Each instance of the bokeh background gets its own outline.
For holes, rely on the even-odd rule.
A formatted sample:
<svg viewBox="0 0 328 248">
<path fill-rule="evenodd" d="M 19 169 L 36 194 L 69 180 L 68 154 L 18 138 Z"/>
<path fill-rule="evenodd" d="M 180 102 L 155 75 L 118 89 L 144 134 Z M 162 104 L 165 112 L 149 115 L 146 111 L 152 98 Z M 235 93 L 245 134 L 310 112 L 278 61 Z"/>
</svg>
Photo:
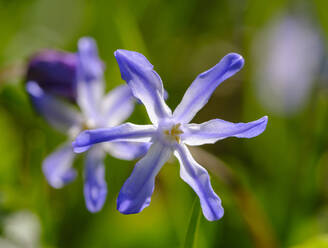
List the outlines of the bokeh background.
<svg viewBox="0 0 328 248">
<path fill-rule="evenodd" d="M 94 247 L 184 247 L 194 204 L 198 204 L 194 192 L 179 177 L 179 165 L 174 159 L 165 165 L 157 178 L 156 186 L 151 205 L 140 214 L 125 216 L 116 211 L 116 198 L 120 188 L 132 170 L 135 162 L 122 161 L 106 156 L 106 177 L 108 184 L 108 197 L 103 210 L 96 214 L 88 213 L 83 202 L 82 154 L 74 165 L 80 171 L 77 180 L 60 190 L 51 189 L 41 171 L 42 160 L 66 138 L 51 128 L 33 109 L 24 88 L 24 76 L 27 58 L 44 47 L 75 52 L 78 39 L 83 36 L 92 36 L 98 41 L 100 56 L 106 64 L 107 90 L 123 83 L 113 53 L 118 48 L 135 50 L 146 55 L 160 75 L 169 94 L 168 104 L 173 108 L 179 103 L 186 89 L 196 76 L 214 65 L 228 52 L 237 52 L 245 57 L 245 67 L 241 72 L 218 87 L 208 104 L 197 116 L 193 122 L 201 122 L 216 118 L 237 122 L 246 122 L 269 115 L 267 130 L 257 138 L 246 140 L 231 138 L 192 151 L 196 159 L 210 171 L 214 189 L 221 198 L 225 209 L 225 216 L 217 222 L 209 222 L 201 215 L 195 234 L 194 247 L 262 247 L 266 248 L 287 247 L 301 248 L 314 247 L 328 247 L 328 61 L 327 53 L 328 19 L 328 2 L 324 0 L 303 1 L 291 0 L 262 1 L 258 0 L 147 0 L 140 1 L 86 0 L 0 0 L 0 237 L 0 248 L 21 247 Z M 139 104 L 130 120 L 135 123 L 149 122 L 143 107 Z"/>
</svg>

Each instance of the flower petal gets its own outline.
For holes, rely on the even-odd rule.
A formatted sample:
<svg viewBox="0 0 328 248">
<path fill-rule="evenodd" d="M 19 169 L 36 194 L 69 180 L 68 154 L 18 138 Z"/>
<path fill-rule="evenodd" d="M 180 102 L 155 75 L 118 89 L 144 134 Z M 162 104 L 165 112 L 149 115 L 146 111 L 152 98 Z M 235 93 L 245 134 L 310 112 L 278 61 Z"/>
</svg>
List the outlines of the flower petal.
<svg viewBox="0 0 328 248">
<path fill-rule="evenodd" d="M 115 126 L 122 123 L 124 121 L 130 116 L 134 109 L 135 99 L 130 89 L 127 85 L 122 85 L 117 87 L 106 95 L 102 103 L 104 119 L 104 126 Z"/>
<path fill-rule="evenodd" d="M 145 155 L 150 147 L 150 143 L 132 142 L 109 142 L 104 145 L 107 152 L 111 154 L 114 157 L 119 159 L 128 160 L 133 160 L 141 157 Z"/>
<path fill-rule="evenodd" d="M 120 191 L 117 201 L 117 208 L 121 213 L 126 214 L 130 214 L 137 213 L 141 211 L 150 204 L 151 196 L 153 192 L 155 179 L 156 176 L 163 165 L 169 158 L 172 152 L 170 148 L 156 141 L 150 148 L 147 154 L 136 164 L 132 173 L 125 183 Z"/>
<path fill-rule="evenodd" d="M 98 56 L 97 46 L 95 41 L 91 38 L 86 37 L 80 39 L 78 45 L 78 54 L 77 77 L 77 101 L 79 105 L 82 110 L 88 117 L 92 119 L 97 120 L 99 113 L 100 106 L 103 95 L 104 90 L 103 79 L 103 65 L 101 61 Z"/>
<path fill-rule="evenodd" d="M 153 125 L 137 125 L 130 123 L 127 123 L 111 128 L 96 129 L 92 130 L 87 130 L 80 133 L 76 138 L 73 144 L 74 151 L 78 153 L 87 150 L 92 145 L 98 143 L 112 141 L 144 142 L 149 142 L 154 134 L 157 132 Z"/>
<path fill-rule="evenodd" d="M 160 119 L 167 118 L 171 116 L 171 111 L 164 101 L 164 91 L 162 82 L 159 76 L 153 69 L 153 65 L 141 54 L 136 52 L 124 50 L 117 50 L 114 54 L 117 60 L 121 73 L 122 79 L 126 81 L 130 87 L 134 96 L 142 102 L 145 106 L 147 110 L 150 119 L 152 123 L 157 124 Z"/>
<path fill-rule="evenodd" d="M 255 121 L 246 123 L 233 123 L 218 119 L 211 120 L 207 122 L 200 124 L 191 124 L 185 125 L 184 130 L 184 134 L 181 136 L 184 143 L 188 145 L 198 145 L 214 143 L 222 139 L 229 137 L 247 138 L 251 138 L 260 135 L 266 128 L 268 118 L 269 117 L 265 116 Z"/>
<path fill-rule="evenodd" d="M 221 204 L 221 200 L 215 193 L 211 185 L 209 176 L 206 170 L 194 160 L 188 149 L 185 145 L 178 145 L 174 153 L 178 159 L 180 163 L 180 176 L 186 183 L 190 185 L 199 197 L 203 213 L 207 220 L 212 221 L 220 219 L 224 215 L 224 210 Z"/>
<path fill-rule="evenodd" d="M 85 165 L 85 174 L 84 195 L 87 208 L 90 212 L 97 212 L 101 210 L 105 202 L 107 194 L 107 185 L 105 179 L 105 170 L 103 162 L 104 156 L 104 152 L 98 147 L 94 147 L 87 153 Z"/>
<path fill-rule="evenodd" d="M 44 160 L 42 166 L 43 172 L 46 177 L 48 182 L 52 187 L 56 188 L 60 188 L 74 180 L 77 174 L 75 170 L 72 167 L 72 163 L 74 159 L 75 155 L 73 151 L 72 147 L 70 143 L 66 143 L 57 149 Z"/>
<path fill-rule="evenodd" d="M 176 120 L 183 123 L 187 123 L 193 119 L 196 114 L 208 101 L 211 95 L 218 85 L 222 82 L 236 73 L 243 67 L 244 61 L 241 55 L 234 53 L 230 53 L 224 57 L 221 61 L 212 68 L 202 73 L 195 79 L 186 92 L 181 102 L 174 111 L 173 115 Z"/>
<path fill-rule="evenodd" d="M 59 131 L 64 132 L 68 132 L 70 128 L 80 125 L 82 121 L 82 117 L 74 108 L 62 101 L 61 101 L 53 96 L 46 94 L 35 81 L 31 81 L 26 84 L 26 89 L 29 95 L 34 106 L 39 113 L 55 128 Z"/>
</svg>

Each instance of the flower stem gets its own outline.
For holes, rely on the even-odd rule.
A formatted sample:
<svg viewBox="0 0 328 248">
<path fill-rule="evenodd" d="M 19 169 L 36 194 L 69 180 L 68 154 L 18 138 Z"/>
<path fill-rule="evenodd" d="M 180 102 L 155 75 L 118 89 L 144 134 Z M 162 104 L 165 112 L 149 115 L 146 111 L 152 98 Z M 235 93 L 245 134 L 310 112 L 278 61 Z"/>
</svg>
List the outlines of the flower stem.
<svg viewBox="0 0 328 248">
<path fill-rule="evenodd" d="M 197 196 L 194 201 L 191 215 L 187 231 L 183 248 L 193 248 L 195 243 L 197 232 L 200 220 L 201 213 L 200 209 L 200 205 Z"/>
</svg>

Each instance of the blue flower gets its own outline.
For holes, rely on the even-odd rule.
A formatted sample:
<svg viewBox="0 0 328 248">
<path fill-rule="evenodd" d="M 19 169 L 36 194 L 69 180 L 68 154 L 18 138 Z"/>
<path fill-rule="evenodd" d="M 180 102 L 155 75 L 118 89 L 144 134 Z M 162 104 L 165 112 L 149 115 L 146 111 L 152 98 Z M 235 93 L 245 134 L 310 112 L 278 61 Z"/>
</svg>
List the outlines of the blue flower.
<svg viewBox="0 0 328 248">
<path fill-rule="evenodd" d="M 90 38 L 81 38 L 78 44 L 78 49 L 76 67 L 76 100 L 81 110 L 80 112 L 70 104 L 63 101 L 45 90 L 35 81 L 29 81 L 26 86 L 27 91 L 36 110 L 54 127 L 68 136 L 68 141 L 57 149 L 44 160 L 43 165 L 43 171 L 50 185 L 56 188 L 60 188 L 73 180 L 76 176 L 76 171 L 72 168 L 72 164 L 75 157 L 71 143 L 79 132 L 86 129 L 105 127 L 113 127 L 121 123 L 127 119 L 133 111 L 135 99 L 127 85 L 119 86 L 104 96 L 103 69 L 103 65 L 98 57 L 96 44 L 94 40 Z M 149 145 L 145 143 L 117 142 L 97 145 L 90 149 L 86 155 L 84 174 L 85 183 L 84 188 L 84 194 L 88 210 L 95 213 L 101 209 L 106 199 L 107 189 L 103 160 L 106 151 L 116 158 L 130 160 L 140 157 L 147 152 Z M 61 69 L 57 67 L 56 73 L 61 74 Z"/>
<path fill-rule="evenodd" d="M 151 142 L 152 144 L 147 153 L 136 165 L 131 175 L 124 184 L 117 199 L 117 207 L 120 212 L 126 214 L 138 213 L 148 206 L 154 189 L 155 178 L 161 168 L 173 153 L 178 159 L 180 163 L 180 176 L 186 183 L 190 185 L 199 197 L 204 216 L 211 221 L 220 219 L 223 215 L 224 211 L 221 205 L 221 200 L 213 191 L 207 171 L 195 161 L 187 147 L 211 143 L 228 137 L 251 138 L 260 134 L 265 130 L 268 118 L 265 116 L 258 120 L 247 123 L 231 123 L 217 118 L 201 124 L 193 124 L 189 123 L 200 109 L 207 103 L 211 95 L 218 85 L 226 79 L 232 76 L 243 67 L 244 61 L 240 55 L 233 53 L 227 55 L 215 66 L 197 77 L 186 92 L 182 100 L 173 113 L 164 101 L 164 91 L 161 79 L 157 73 L 153 70 L 153 66 L 143 55 L 133 51 L 117 50 L 115 56 L 118 62 L 123 79 L 128 83 L 135 97 L 139 99 L 144 105 L 153 125 L 137 125 L 128 123 L 112 128 L 87 130 L 78 135 L 73 145 L 76 152 L 90 148 L 94 144 L 107 141 L 120 141 Z"/>
</svg>

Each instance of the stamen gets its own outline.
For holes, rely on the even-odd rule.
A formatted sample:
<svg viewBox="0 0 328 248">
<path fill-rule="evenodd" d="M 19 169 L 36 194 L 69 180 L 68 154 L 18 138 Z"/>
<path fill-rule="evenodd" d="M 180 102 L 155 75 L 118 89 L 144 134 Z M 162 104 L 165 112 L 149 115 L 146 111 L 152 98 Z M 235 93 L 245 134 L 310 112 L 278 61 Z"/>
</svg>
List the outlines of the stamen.
<svg viewBox="0 0 328 248">
<path fill-rule="evenodd" d="M 82 130 L 86 130 L 93 129 L 97 127 L 95 121 L 93 120 L 89 120 L 91 119 L 84 121 L 82 124 Z"/>
<path fill-rule="evenodd" d="M 174 140 L 178 143 L 182 142 L 181 141 L 180 138 L 180 134 L 184 133 L 183 132 L 180 128 L 181 124 L 179 123 L 174 125 L 173 125 L 170 130 L 164 130 L 164 134 L 172 141 Z"/>
</svg>

